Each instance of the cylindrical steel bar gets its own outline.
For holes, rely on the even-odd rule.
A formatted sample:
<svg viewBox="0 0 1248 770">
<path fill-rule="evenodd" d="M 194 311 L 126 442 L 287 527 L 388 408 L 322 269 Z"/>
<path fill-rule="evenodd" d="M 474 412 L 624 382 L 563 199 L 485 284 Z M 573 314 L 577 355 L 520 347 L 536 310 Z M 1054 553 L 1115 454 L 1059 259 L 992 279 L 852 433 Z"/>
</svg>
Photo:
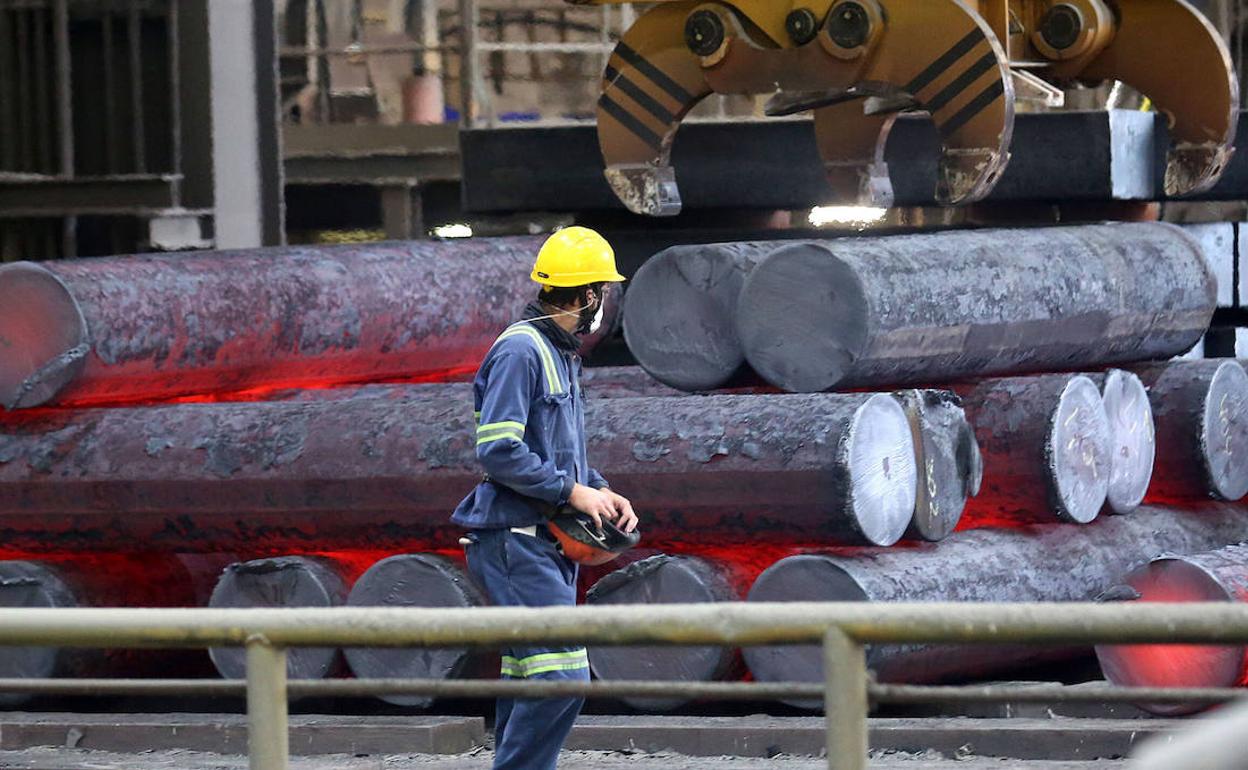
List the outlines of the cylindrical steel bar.
<svg viewBox="0 0 1248 770">
<path fill-rule="evenodd" d="M 668 248 L 647 260 L 635 274 L 626 297 L 624 332 L 628 347 L 640 365 L 660 382 L 685 391 L 702 391 L 716 389 L 735 380 L 749 379 L 750 374 L 736 328 L 737 301 L 746 277 L 759 261 L 777 248 L 775 242 L 680 246 Z"/>
<path fill-rule="evenodd" d="M 1197 552 L 1239 541 L 1248 534 L 1243 508 L 1229 505 L 1212 505 L 1193 512 L 1143 506 L 1130 516 L 1105 517 L 1083 528 L 1046 523 L 1015 529 L 981 529 L 956 533 L 941 543 L 901 549 L 848 549 L 842 552 L 801 554 L 778 562 L 759 577 L 747 598 L 752 602 L 798 601 L 905 602 L 1070 602 L 1091 600 L 1116 584 L 1124 569 L 1166 553 Z M 874 646 L 868 647 L 868 662 L 880 682 L 925 682 L 977 678 L 1073 651 L 1025 646 Z M 788 648 L 771 646 L 744 649 L 746 663 L 759 681 L 823 681 L 819 646 Z"/>
<path fill-rule="evenodd" d="M 347 606 L 422 607 L 454 607 L 465 608 L 483 606 L 487 603 L 482 591 L 474 584 L 458 561 L 432 552 L 391 556 L 373 565 L 356 581 L 347 598 Z M 359 678 L 401 678 L 449 680 L 482 676 L 489 656 L 483 656 L 480 651 L 463 649 L 408 649 L 346 648 L 343 652 L 352 673 Z M 387 702 L 401 706 L 425 708 L 433 703 L 431 696 L 390 694 L 381 697 Z"/>
<path fill-rule="evenodd" d="M 1107 495 L 1108 510 L 1121 514 L 1131 512 L 1142 503 L 1152 478 L 1156 451 L 1156 433 L 1152 410 L 1147 390 L 1137 375 L 1116 368 L 1106 373 L 1088 375 L 1100 388 L 1110 431 L 1110 476 Z"/>
<path fill-rule="evenodd" d="M 607 575 L 593 585 L 586 594 L 586 603 L 591 605 L 690 603 L 737 601 L 745 598 L 744 586 L 734 585 L 731 572 L 709 561 L 695 557 L 661 554 L 641 560 Z M 731 648 L 712 646 L 690 647 L 629 647 L 608 646 L 589 648 L 590 666 L 598 680 L 641 680 L 683 682 L 704 682 L 721 680 L 740 673 L 739 658 Z M 625 703 L 641 711 L 669 711 L 688 703 L 685 697 L 666 698 L 624 698 Z"/>
<path fill-rule="evenodd" d="M 384 398 L 357 398 L 338 401 L 183 404 L 147 407 L 16 413 L 6 416 L 0 438 L 0 516 L 10 546 L 32 549 L 286 549 L 445 547 L 456 541 L 448 513 L 480 480 L 471 403 L 465 399 L 402 402 Z M 773 542 L 892 544 L 904 533 L 914 510 L 916 474 L 910 431 L 903 409 L 890 396 L 818 394 L 803 396 L 727 396 L 589 400 L 587 423 L 591 462 L 645 514 L 647 537 L 741 543 L 765 537 Z"/>
<path fill-rule="evenodd" d="M 765 535 L 770 542 L 850 542 L 889 545 L 901 538 L 913 515 L 917 472 L 906 414 L 893 398 L 878 393 L 810 396 L 713 396 L 671 399 L 604 399 L 591 403 L 587 419 L 591 458 L 615 488 L 624 493 L 647 518 L 647 531 L 657 538 L 695 535 L 698 542 L 752 542 Z"/>
<path fill-rule="evenodd" d="M 1238 500 L 1248 493 L 1248 375 L 1237 361 L 1212 359 L 1203 361 L 1178 361 L 1144 367 L 1135 370 L 1147 388 L 1156 423 L 1157 459 L 1148 499 L 1158 501 L 1208 499 Z"/>
<path fill-rule="evenodd" d="M 0 560 L 0 606 L 17 608 L 56 607 L 60 608 L 117 606 L 148 607 L 201 606 L 215 576 L 220 560 L 151 555 L 129 556 L 114 554 L 80 554 L 31 560 Z M 52 646 L 13 647 L 0 656 L 0 678 L 36 678 L 117 675 L 124 676 L 207 672 L 197 653 L 151 655 L 122 650 L 84 650 Z M 0 703 L 13 704 L 22 698 L 5 692 L 0 695 Z"/>
<path fill-rule="evenodd" d="M 960 520 L 968 498 L 978 494 L 983 479 L 983 461 L 974 432 L 958 397 L 949 391 L 925 390 L 906 390 L 894 394 L 906 410 L 911 427 L 916 456 L 918 479 L 915 514 L 909 533 L 924 540 L 938 541 L 952 533 Z"/>
<path fill-rule="evenodd" d="M 1176 227 L 1155 222 L 1023 230 L 971 231 L 799 243 L 776 248 L 746 279 L 738 304 L 738 330 L 745 353 L 754 370 L 776 386 L 795 391 L 939 382 L 968 376 L 1059 370 L 1169 357 L 1190 349 L 1207 329 L 1216 301 L 1214 281 L 1197 243 Z"/>
<path fill-rule="evenodd" d="M 12 408 L 52 402 L 77 405 L 142 401 L 257 387 L 471 375 L 496 337 L 536 293 L 528 276 L 540 239 L 525 237 L 211 252 L 190 256 L 154 255 L 37 264 L 19 263 L 0 267 L 0 404 Z"/>
<path fill-rule="evenodd" d="M 224 570 L 212 593 L 208 606 L 214 608 L 246 608 L 337 607 L 345 604 L 349 583 L 354 576 L 351 563 L 324 557 L 290 556 L 260 559 L 232 564 Z M 338 658 L 338 650 L 334 648 L 300 648 L 291 650 L 286 657 L 287 668 L 293 679 L 323 678 L 334 672 Z M 213 664 L 223 678 L 239 679 L 247 675 L 248 658 L 245 650 L 232 647 L 215 647 L 208 650 Z"/>
<path fill-rule="evenodd" d="M 987 379 L 964 391 L 964 404 L 984 456 L 984 476 L 981 494 L 967 504 L 963 519 L 964 526 L 1051 520 L 1055 518 L 1082 524 L 1095 519 L 1105 502 L 1111 473 L 1111 434 L 1100 392 L 1088 377 L 1067 375 Z"/>
<path fill-rule="evenodd" d="M 1248 687 L 1248 645 L 1226 646 L 1160 645 L 1097 645 L 1096 652 L 1106 679 L 1116 685 L 1132 687 Z M 1182 556 L 1173 555 L 1163 556 L 1135 569 L 1125 576 L 1124 583 L 1137 594 L 1140 602 L 1248 602 L 1248 543 L 1207 552 Z M 1141 707 L 1158 714 L 1182 714 L 1200 710 L 1203 704 L 1183 703 L 1160 704 L 1143 702 Z"/>
</svg>

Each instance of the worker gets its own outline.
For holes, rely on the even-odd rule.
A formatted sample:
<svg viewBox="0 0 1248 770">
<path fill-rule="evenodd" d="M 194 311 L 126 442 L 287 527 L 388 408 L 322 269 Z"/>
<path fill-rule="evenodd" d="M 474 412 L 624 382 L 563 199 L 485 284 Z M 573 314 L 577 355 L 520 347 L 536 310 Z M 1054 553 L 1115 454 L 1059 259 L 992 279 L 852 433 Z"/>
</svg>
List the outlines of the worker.
<svg viewBox="0 0 1248 770">
<path fill-rule="evenodd" d="M 601 319 L 605 289 L 625 279 L 616 270 L 613 249 L 601 235 L 584 227 L 568 227 L 553 234 L 539 251 L 531 278 L 540 285 L 537 300 L 526 307 L 521 319 L 501 333 L 483 360 L 474 380 L 474 401 L 477 412 L 476 453 L 486 477 L 457 508 L 451 520 L 469 530 L 464 540 L 469 573 L 486 591 L 492 603 L 499 606 L 575 606 L 578 566 L 562 552 L 546 521 L 569 507 L 588 516 L 599 530 L 608 525 L 632 533 L 638 521 L 629 501 L 609 488 L 606 480 L 587 463 L 578 335 L 589 332 Z M 554 770 L 563 743 L 584 704 L 581 698 L 543 699 L 499 698 L 496 713 L 494 770 Z M 589 666 L 584 646 L 513 645 L 502 654 L 502 677 L 512 679 L 589 680 Z"/>
</svg>

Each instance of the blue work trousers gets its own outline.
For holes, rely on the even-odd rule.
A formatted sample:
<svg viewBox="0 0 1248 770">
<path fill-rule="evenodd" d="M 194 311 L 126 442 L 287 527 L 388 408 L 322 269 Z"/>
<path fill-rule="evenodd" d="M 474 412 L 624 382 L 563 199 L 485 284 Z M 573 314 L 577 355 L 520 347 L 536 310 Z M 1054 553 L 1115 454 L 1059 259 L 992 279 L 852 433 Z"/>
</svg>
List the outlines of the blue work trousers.
<svg viewBox="0 0 1248 770">
<path fill-rule="evenodd" d="M 474 530 L 466 552 L 469 573 L 486 591 L 492 603 L 498 606 L 575 606 L 577 565 L 561 554 L 543 525 L 534 529 L 520 532 L 509 529 Z M 584 703 L 582 698 L 554 699 L 522 699 L 500 698 L 497 703 L 494 770 L 555 770 L 559 753 Z M 584 647 L 515 646 L 502 650 L 502 678 L 536 679 L 589 680 L 588 656 Z"/>
</svg>

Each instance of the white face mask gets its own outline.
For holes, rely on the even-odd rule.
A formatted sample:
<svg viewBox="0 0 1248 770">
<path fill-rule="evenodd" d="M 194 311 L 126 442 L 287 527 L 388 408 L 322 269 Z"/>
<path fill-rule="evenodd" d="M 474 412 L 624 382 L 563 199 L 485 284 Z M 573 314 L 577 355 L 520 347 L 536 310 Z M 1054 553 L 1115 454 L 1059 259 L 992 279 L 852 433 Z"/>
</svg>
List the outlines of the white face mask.
<svg viewBox="0 0 1248 770">
<path fill-rule="evenodd" d="M 589 333 L 592 334 L 596 333 L 601 327 L 602 321 L 604 316 L 605 308 L 604 304 L 600 302 L 598 309 L 589 328 Z"/>
</svg>

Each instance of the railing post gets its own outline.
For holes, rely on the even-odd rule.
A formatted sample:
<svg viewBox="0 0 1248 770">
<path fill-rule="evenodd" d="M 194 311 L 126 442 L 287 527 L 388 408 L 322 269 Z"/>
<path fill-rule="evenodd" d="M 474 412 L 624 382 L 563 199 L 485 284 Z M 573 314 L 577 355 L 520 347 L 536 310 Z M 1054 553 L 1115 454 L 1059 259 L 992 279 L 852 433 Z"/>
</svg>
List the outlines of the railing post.
<svg viewBox="0 0 1248 770">
<path fill-rule="evenodd" d="M 249 766 L 250 770 L 287 770 L 289 749 L 286 656 L 286 649 L 272 646 L 263 636 L 248 637 L 246 644 L 246 658 Z"/>
<path fill-rule="evenodd" d="M 867 722 L 868 711 L 866 662 L 864 647 L 834 626 L 825 635 L 824 648 L 826 743 L 827 765 L 830 770 L 866 770 L 868 755 Z"/>
</svg>

